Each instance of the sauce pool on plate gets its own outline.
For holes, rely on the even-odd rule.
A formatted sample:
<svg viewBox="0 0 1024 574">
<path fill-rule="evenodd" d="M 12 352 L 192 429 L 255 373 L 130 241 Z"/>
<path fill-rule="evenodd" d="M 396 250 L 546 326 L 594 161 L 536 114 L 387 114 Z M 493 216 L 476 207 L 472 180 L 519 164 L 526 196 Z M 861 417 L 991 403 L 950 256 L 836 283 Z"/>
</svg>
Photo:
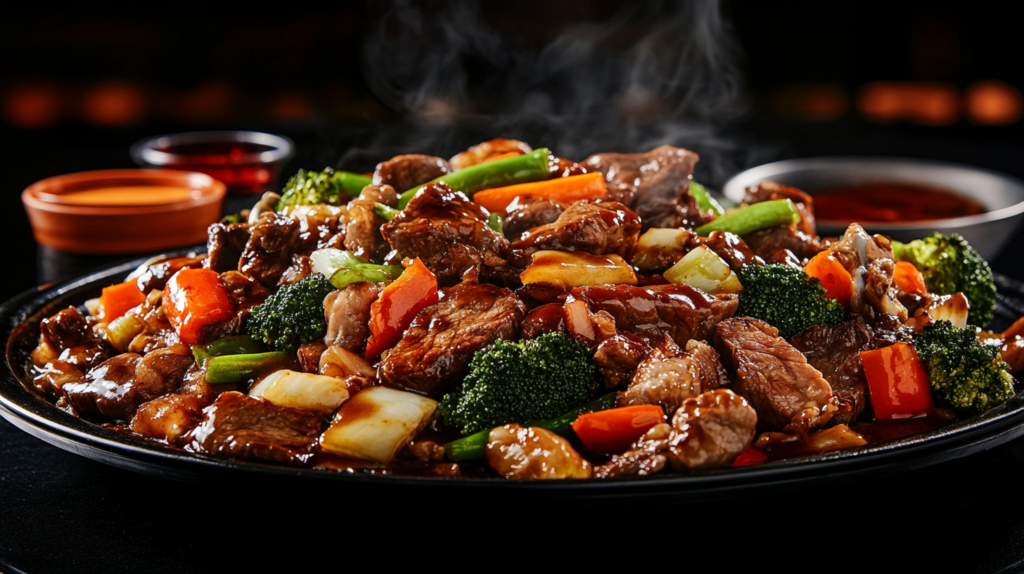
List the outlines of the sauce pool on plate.
<svg viewBox="0 0 1024 574">
<path fill-rule="evenodd" d="M 833 188 L 814 193 L 813 198 L 815 215 L 818 219 L 845 223 L 858 222 L 878 222 L 887 223 L 935 220 L 981 214 L 987 210 L 980 202 L 945 189 L 918 184 L 881 181 L 852 186 Z"/>
</svg>

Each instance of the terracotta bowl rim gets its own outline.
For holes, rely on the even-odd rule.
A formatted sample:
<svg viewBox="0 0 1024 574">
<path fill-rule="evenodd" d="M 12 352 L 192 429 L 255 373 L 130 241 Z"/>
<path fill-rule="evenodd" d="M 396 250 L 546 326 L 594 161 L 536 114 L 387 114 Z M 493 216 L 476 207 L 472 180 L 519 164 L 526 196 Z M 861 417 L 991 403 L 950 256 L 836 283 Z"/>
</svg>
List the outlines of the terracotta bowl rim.
<svg viewBox="0 0 1024 574">
<path fill-rule="evenodd" d="M 51 177 L 36 182 L 28 186 L 22 193 L 22 200 L 27 208 L 46 212 L 77 215 L 132 215 L 178 211 L 182 211 L 222 201 L 226 193 L 226 185 L 205 173 L 177 170 L 143 169 L 112 169 L 70 173 Z M 87 206 L 57 203 L 40 199 L 36 196 L 43 188 L 60 187 L 73 181 L 79 183 L 110 181 L 119 179 L 160 180 L 170 180 L 186 184 L 203 193 L 198 196 L 174 202 L 158 204 L 131 206 Z"/>
</svg>

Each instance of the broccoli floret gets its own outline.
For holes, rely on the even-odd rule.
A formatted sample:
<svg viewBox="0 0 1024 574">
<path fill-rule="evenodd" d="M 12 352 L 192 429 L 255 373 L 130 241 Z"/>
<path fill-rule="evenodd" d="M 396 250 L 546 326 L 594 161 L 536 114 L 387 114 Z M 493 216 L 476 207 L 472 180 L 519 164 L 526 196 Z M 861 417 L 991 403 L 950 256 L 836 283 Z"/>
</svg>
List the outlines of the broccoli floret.
<svg viewBox="0 0 1024 574">
<path fill-rule="evenodd" d="M 465 435 L 513 422 L 523 423 L 530 420 L 552 418 L 585 404 L 597 379 L 598 369 L 590 360 L 588 350 L 562 333 L 550 333 L 531 340 L 512 342 L 499 340 L 486 350 L 476 352 L 461 387 L 445 396 L 438 406 L 446 426 L 459 430 Z"/>
<path fill-rule="evenodd" d="M 960 414 L 969 415 L 983 411 L 1005 401 L 1014 396 L 1013 379 L 1006 363 L 1001 360 L 998 346 L 982 344 L 977 338 L 973 329 L 962 329 L 954 327 L 949 321 L 941 321 L 927 325 L 913 337 L 913 344 L 927 371 L 936 404 L 951 408 Z"/>
<path fill-rule="evenodd" d="M 963 237 L 957 234 L 947 235 L 936 233 L 928 237 L 903 244 L 893 241 L 893 250 L 897 259 L 911 262 L 924 275 L 925 285 L 929 292 L 946 295 L 962 292 L 968 299 L 970 306 L 968 323 L 982 327 L 992 320 L 996 301 L 996 290 L 993 274 L 988 265 Z"/>
<path fill-rule="evenodd" d="M 290 285 L 282 287 L 279 291 L 267 298 L 264 303 L 253 308 L 247 323 L 247 332 L 252 338 L 266 343 L 275 351 L 295 351 L 300 344 L 320 339 L 325 335 L 327 327 L 324 312 L 323 302 L 326 296 L 335 290 L 327 278 L 317 272 Z"/>
<path fill-rule="evenodd" d="M 764 321 L 778 329 L 780 336 L 787 339 L 815 325 L 821 324 L 836 325 L 843 321 L 845 314 L 843 307 L 833 299 L 825 297 L 825 290 L 817 278 L 810 278 L 800 269 L 786 265 L 771 264 L 763 266 L 748 266 L 737 273 L 743 287 L 736 315 L 753 317 Z"/>
<path fill-rule="evenodd" d="M 284 188 L 276 209 L 280 211 L 289 206 L 322 204 L 339 205 L 345 203 L 349 198 L 346 192 L 335 178 L 335 173 L 333 169 L 327 168 L 320 172 L 300 169 L 296 175 L 289 179 Z"/>
</svg>

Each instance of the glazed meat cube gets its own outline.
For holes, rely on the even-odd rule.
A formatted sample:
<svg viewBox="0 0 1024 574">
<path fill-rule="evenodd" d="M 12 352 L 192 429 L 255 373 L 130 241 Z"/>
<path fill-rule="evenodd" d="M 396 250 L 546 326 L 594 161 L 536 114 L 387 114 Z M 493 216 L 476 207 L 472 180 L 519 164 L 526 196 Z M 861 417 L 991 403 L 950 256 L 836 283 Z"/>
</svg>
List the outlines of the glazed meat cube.
<svg viewBox="0 0 1024 574">
<path fill-rule="evenodd" d="M 317 413 L 286 407 L 277 406 L 264 399 L 252 397 L 236 392 L 228 392 L 223 394 L 211 405 L 203 409 L 203 421 L 186 435 L 190 450 L 215 456 L 243 458 L 293 464 L 307 462 L 322 428 L 323 416 Z"/>
<path fill-rule="evenodd" d="M 524 142 L 505 138 L 497 138 L 475 145 L 462 152 L 455 155 L 449 160 L 451 165 L 457 169 L 462 169 L 488 161 L 498 156 L 508 153 L 526 154 L 531 152 L 532 148 Z"/>
<path fill-rule="evenodd" d="M 398 195 L 391 185 L 369 185 L 364 188 L 358 198 L 348 203 L 339 219 L 339 228 L 344 229 L 343 247 L 358 257 L 381 263 L 391 248 L 381 234 L 381 227 L 386 222 L 374 212 L 375 203 L 380 203 L 394 208 L 398 203 Z"/>
<path fill-rule="evenodd" d="M 299 222 L 295 219 L 271 212 L 262 213 L 259 220 L 250 230 L 251 234 L 248 242 L 241 256 L 238 270 L 268 287 L 275 286 L 283 273 L 292 265 L 292 255 L 299 250 L 301 245 Z"/>
<path fill-rule="evenodd" d="M 547 430 L 537 427 L 522 427 L 515 423 L 492 429 L 489 436 L 485 457 L 488 463 L 496 472 L 509 479 L 538 479 L 589 478 L 591 474 L 591 466 L 565 439 Z"/>
<path fill-rule="evenodd" d="M 377 300 L 383 288 L 381 283 L 360 282 L 332 292 L 324 299 L 325 316 L 327 323 L 327 330 L 324 340 L 327 345 L 336 345 L 351 351 L 359 351 L 365 348 L 370 335 L 369 324 L 371 304 Z"/>
<path fill-rule="evenodd" d="M 629 255 L 637 241 L 641 226 L 640 218 L 632 210 L 617 202 L 591 203 L 584 201 L 578 201 L 569 206 L 558 218 L 555 222 L 529 230 L 522 239 L 511 245 L 512 249 L 529 254 L 539 250 L 581 251 L 597 255 L 613 253 L 623 256 Z"/>
<path fill-rule="evenodd" d="M 787 259 L 786 252 L 791 253 L 797 260 L 802 261 L 809 259 L 828 247 L 813 237 L 802 232 L 792 225 L 778 225 L 749 233 L 743 236 L 743 240 L 756 255 L 768 261 L 782 263 Z"/>
<path fill-rule="evenodd" d="M 751 402 L 765 426 L 774 430 L 782 430 L 795 434 L 804 434 L 827 423 L 836 410 L 831 387 L 818 370 L 811 366 L 800 352 L 778 335 L 778 330 L 763 321 L 746 317 L 727 319 L 719 324 L 715 332 L 714 343 L 730 373 L 734 374 L 735 390 Z"/>
<path fill-rule="evenodd" d="M 373 175 L 372 181 L 374 185 L 382 186 L 386 185 L 401 193 L 453 171 L 452 166 L 442 158 L 418 154 L 398 155 L 387 161 L 378 164 Z"/>
<path fill-rule="evenodd" d="M 132 431 L 140 435 L 174 444 L 180 438 L 197 425 L 203 418 L 202 408 L 206 406 L 208 401 L 201 396 L 172 393 L 156 398 L 141 405 L 132 419 L 129 426 Z"/>
<path fill-rule="evenodd" d="M 507 207 L 503 228 L 506 237 L 517 238 L 523 233 L 531 229 L 555 222 L 564 211 L 563 207 L 556 203 L 542 198 L 526 198 L 520 197 Z"/>
<path fill-rule="evenodd" d="M 487 225 L 487 215 L 464 195 L 443 184 L 432 184 L 423 188 L 398 215 L 382 227 L 381 231 L 391 246 L 405 257 L 418 258 L 435 274 L 440 286 L 450 286 L 459 282 L 464 273 L 475 267 L 479 269 L 482 278 L 499 277 L 507 263 L 509 247 L 505 238 Z"/>
<path fill-rule="evenodd" d="M 862 318 L 858 317 L 835 326 L 827 325 L 817 325 L 791 338 L 791 344 L 805 356 L 809 364 L 820 372 L 830 385 L 838 405 L 838 410 L 830 420 L 829 425 L 852 424 L 863 411 L 867 403 L 867 383 L 858 352 L 866 349 L 872 341 L 872 333 Z"/>
<path fill-rule="evenodd" d="M 628 388 L 617 396 L 617 406 L 652 404 L 662 406 L 667 416 L 672 416 L 683 402 L 704 392 L 729 385 L 728 379 L 717 352 L 703 341 L 691 340 L 687 342 L 687 351 L 683 351 L 668 338 L 650 352 L 637 368 Z"/>
<path fill-rule="evenodd" d="M 430 394 L 443 390 L 447 381 L 463 372 L 475 353 L 499 339 L 512 340 L 517 337 L 520 323 L 525 313 L 525 306 L 510 290 L 491 285 L 466 282 L 445 290 L 439 303 L 425 309 L 418 314 L 397 345 L 384 353 L 379 369 L 380 378 L 392 386 L 424 394 Z"/>
<path fill-rule="evenodd" d="M 220 273 L 237 270 L 242 255 L 250 236 L 249 223 L 222 224 L 214 223 L 208 229 L 208 234 L 206 266 L 211 269 Z"/>
</svg>

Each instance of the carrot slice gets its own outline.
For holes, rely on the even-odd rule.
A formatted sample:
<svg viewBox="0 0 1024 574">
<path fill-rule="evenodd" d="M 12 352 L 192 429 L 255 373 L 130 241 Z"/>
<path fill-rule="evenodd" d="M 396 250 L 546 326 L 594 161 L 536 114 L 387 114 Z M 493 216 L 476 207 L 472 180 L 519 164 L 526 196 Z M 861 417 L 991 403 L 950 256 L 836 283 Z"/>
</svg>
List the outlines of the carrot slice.
<svg viewBox="0 0 1024 574">
<path fill-rule="evenodd" d="M 617 454 L 623 452 L 652 427 L 663 422 L 665 417 L 662 407 L 655 405 L 635 405 L 588 413 L 579 416 L 572 424 L 573 429 L 589 451 L 606 454 Z"/>
<path fill-rule="evenodd" d="M 872 351 L 864 351 L 859 354 L 869 387 L 869 394 L 876 420 L 889 420 L 926 415 L 933 411 L 933 404 L 929 382 L 924 366 L 913 347 L 905 343 L 898 342 L 893 345 Z"/>
<path fill-rule="evenodd" d="M 420 259 L 416 258 L 411 266 L 407 267 L 400 276 L 383 290 L 378 300 L 371 304 L 371 313 L 369 325 L 371 333 L 367 346 L 366 359 L 371 360 L 400 341 L 405 331 L 419 312 L 429 306 L 436 304 L 439 299 L 436 276 L 424 265 Z"/>
<path fill-rule="evenodd" d="M 129 310 L 145 302 L 145 297 L 134 279 L 123 283 L 103 288 L 100 299 L 103 320 L 109 322 L 122 316 Z"/>
<path fill-rule="evenodd" d="M 893 279 L 896 286 L 901 290 L 907 293 L 911 293 L 926 294 L 927 292 L 923 276 L 921 272 L 911 263 L 907 261 L 898 261 L 896 264 Z"/>
<path fill-rule="evenodd" d="M 490 211 L 504 214 L 507 207 L 518 197 L 530 197 L 546 199 L 563 205 L 567 205 L 579 200 L 592 199 L 605 196 L 607 191 L 603 174 L 598 173 L 585 174 L 484 190 L 477 192 L 472 196 L 474 202 Z"/>
<path fill-rule="evenodd" d="M 853 289 L 853 281 L 851 275 L 833 255 L 830 251 L 823 251 L 810 260 L 804 269 L 806 275 L 819 279 L 826 292 L 826 297 L 835 299 L 845 307 L 849 307 Z"/>
<path fill-rule="evenodd" d="M 178 334 L 181 341 L 190 345 L 198 344 L 202 327 L 229 319 L 234 316 L 234 308 L 227 291 L 216 272 L 209 269 L 182 269 L 172 276 L 163 293 L 162 306 L 166 317 Z"/>
</svg>

